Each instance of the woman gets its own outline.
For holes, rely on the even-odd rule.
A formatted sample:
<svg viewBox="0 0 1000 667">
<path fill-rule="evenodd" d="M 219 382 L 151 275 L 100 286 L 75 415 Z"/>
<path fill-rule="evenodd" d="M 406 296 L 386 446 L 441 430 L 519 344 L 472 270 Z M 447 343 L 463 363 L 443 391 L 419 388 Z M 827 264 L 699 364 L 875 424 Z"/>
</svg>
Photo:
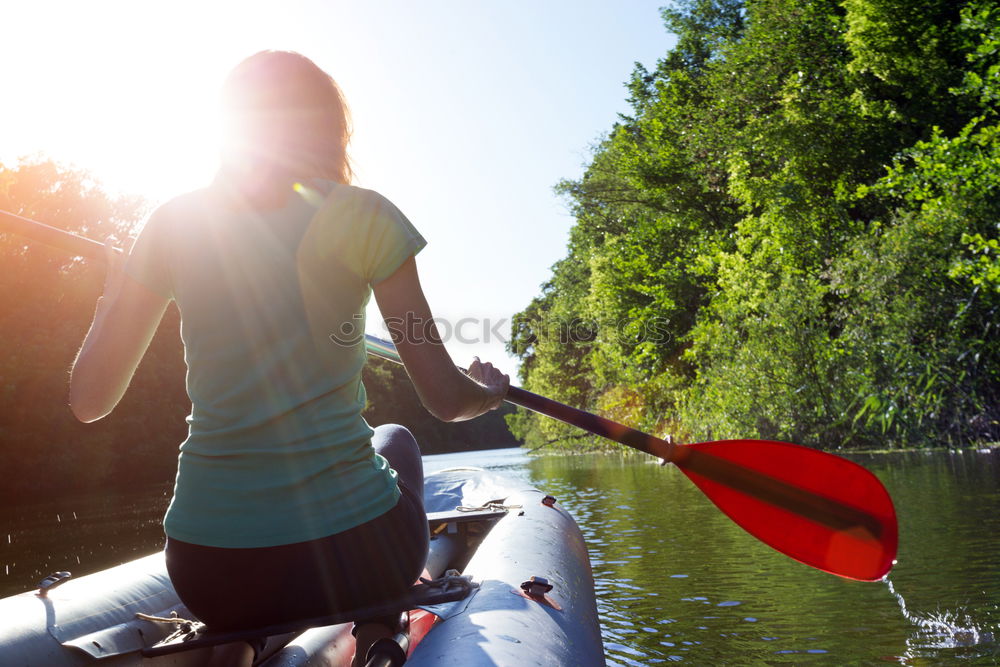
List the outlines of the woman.
<svg viewBox="0 0 1000 667">
<path fill-rule="evenodd" d="M 239 64 L 225 82 L 223 99 L 230 130 L 218 176 L 212 186 L 178 197 L 158 209 L 146 224 L 122 268 L 111 252 L 105 292 L 71 374 L 70 405 L 78 419 L 88 423 L 106 416 L 121 398 L 170 300 L 180 307 L 191 409 L 188 437 L 181 446 L 175 492 L 164 519 L 167 567 L 178 594 L 193 613 L 215 629 L 248 628 L 383 602 L 413 584 L 425 564 L 428 535 L 422 500 L 423 479 L 419 451 L 409 431 L 395 425 L 372 430 L 361 417 L 366 397 L 359 377 L 366 357 L 361 336 L 365 307 L 372 291 L 421 400 L 430 412 L 444 421 L 468 420 L 499 406 L 510 382 L 507 376 L 476 359 L 467 376 L 458 371 L 437 336 L 413 258 L 425 242 L 401 212 L 377 193 L 350 186 L 348 113 L 337 83 L 307 58 L 289 52 L 261 52 Z M 389 634 L 393 618 L 359 628 L 359 656 L 376 637 Z"/>
</svg>

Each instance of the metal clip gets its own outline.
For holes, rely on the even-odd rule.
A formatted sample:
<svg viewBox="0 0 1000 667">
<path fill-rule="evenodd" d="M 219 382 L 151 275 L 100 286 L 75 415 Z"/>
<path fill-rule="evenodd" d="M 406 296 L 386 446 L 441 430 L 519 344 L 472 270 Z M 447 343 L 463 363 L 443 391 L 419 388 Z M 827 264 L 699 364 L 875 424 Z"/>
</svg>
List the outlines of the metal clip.
<svg viewBox="0 0 1000 667">
<path fill-rule="evenodd" d="M 47 597 L 48 591 L 66 582 L 72 576 L 70 571 L 60 571 L 49 575 L 42 580 L 37 584 L 38 590 L 35 594 L 40 597 Z"/>
</svg>

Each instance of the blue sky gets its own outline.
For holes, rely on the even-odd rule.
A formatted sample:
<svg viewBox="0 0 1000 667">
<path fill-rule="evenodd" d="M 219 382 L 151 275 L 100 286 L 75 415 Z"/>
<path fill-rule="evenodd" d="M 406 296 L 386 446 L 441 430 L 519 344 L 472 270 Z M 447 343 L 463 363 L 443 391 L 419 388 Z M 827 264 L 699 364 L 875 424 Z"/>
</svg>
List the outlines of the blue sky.
<svg viewBox="0 0 1000 667">
<path fill-rule="evenodd" d="M 650 67 L 674 44 L 658 14 L 664 0 L 495 2 L 480 0 L 213 2 L 182 0 L 170 3 L 99 0 L 89 2 L 37 0 L 5 9 L 0 86 L 17 103 L 0 106 L 0 159 L 8 163 L 19 156 L 40 153 L 91 170 L 108 188 L 143 194 L 155 202 L 203 184 L 215 168 L 217 123 L 215 109 L 218 87 L 227 71 L 242 58 L 264 48 L 299 50 L 332 74 L 342 86 L 352 110 L 355 130 L 353 146 L 359 185 L 381 191 L 402 209 L 430 242 L 417 260 L 425 290 L 434 312 L 451 325 L 464 318 L 505 321 L 537 295 L 553 263 L 564 256 L 567 233 L 573 220 L 551 189 L 560 179 L 580 176 L 591 146 L 628 107 L 624 85 L 636 61 Z M 463 337 L 480 341 L 464 344 L 453 336 L 448 346 L 457 362 L 465 364 L 474 353 L 514 370 L 500 340 L 483 341 L 481 327 L 465 321 Z"/>
</svg>

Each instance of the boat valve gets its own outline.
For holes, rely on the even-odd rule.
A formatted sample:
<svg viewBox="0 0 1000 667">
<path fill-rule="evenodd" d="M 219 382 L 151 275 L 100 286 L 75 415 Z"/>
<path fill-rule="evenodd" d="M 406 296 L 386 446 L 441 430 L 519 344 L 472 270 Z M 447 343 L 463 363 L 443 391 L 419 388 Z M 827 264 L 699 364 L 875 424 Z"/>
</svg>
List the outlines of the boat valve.
<svg viewBox="0 0 1000 667">
<path fill-rule="evenodd" d="M 542 504 L 548 507 L 553 507 L 556 502 L 556 498 L 551 495 L 546 495 L 541 501 Z"/>
<path fill-rule="evenodd" d="M 38 590 L 35 594 L 40 597 L 46 597 L 49 591 L 66 582 L 72 576 L 69 571 L 60 571 L 49 575 L 42 580 L 37 584 Z"/>
<path fill-rule="evenodd" d="M 549 584 L 546 578 L 536 576 L 532 576 L 530 579 L 520 584 L 521 589 L 528 595 L 534 597 L 544 597 L 545 594 L 552 590 L 553 585 Z"/>
</svg>

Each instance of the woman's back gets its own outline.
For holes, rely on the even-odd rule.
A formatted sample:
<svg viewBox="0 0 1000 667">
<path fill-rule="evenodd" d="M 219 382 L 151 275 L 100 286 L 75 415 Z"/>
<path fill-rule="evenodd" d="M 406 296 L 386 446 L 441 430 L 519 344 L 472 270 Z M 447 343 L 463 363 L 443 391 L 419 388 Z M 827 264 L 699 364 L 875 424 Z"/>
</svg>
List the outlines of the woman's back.
<svg viewBox="0 0 1000 667">
<path fill-rule="evenodd" d="M 372 191 L 321 181 L 290 195 L 283 206 L 261 211 L 237 203 L 214 187 L 176 198 L 151 219 L 136 245 L 126 271 L 146 286 L 176 300 L 181 311 L 192 411 L 189 437 L 182 446 L 177 491 L 164 525 L 171 537 L 214 546 L 266 546 L 310 539 L 353 527 L 387 510 L 396 501 L 395 481 L 382 458 L 373 455 L 368 444 L 372 431 L 361 417 L 366 395 L 359 376 L 366 357 L 359 333 L 364 331 L 364 311 L 373 283 L 423 246 L 423 240 L 395 207 Z M 343 511 L 330 513 L 331 503 Z"/>
</svg>

